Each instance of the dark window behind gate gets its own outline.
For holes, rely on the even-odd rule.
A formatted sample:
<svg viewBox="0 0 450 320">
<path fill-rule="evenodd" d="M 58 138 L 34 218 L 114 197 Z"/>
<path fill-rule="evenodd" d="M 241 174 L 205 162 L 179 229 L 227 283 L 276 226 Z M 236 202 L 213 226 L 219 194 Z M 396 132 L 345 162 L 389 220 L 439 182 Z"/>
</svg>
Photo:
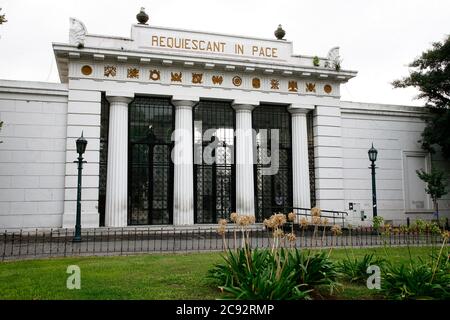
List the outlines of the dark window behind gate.
<svg viewBox="0 0 450 320">
<path fill-rule="evenodd" d="M 229 103 L 225 102 L 211 101 L 202 101 L 194 108 L 194 138 L 195 154 L 202 156 L 205 149 L 211 141 L 203 141 L 203 136 L 206 130 L 214 130 L 215 141 L 219 140 L 219 144 L 213 153 L 209 153 L 217 159 L 214 163 L 208 164 L 203 161 L 199 165 L 198 160 L 200 159 L 196 156 L 197 161 L 194 167 L 194 187 L 195 223 L 215 223 L 221 218 L 228 218 L 235 206 L 234 169 L 233 161 L 234 153 L 234 111 Z"/>
<path fill-rule="evenodd" d="M 261 105 L 254 109 L 252 116 L 253 126 L 256 132 L 255 142 L 256 144 L 256 152 L 255 177 L 256 219 L 260 222 L 271 215 L 275 212 L 287 210 L 292 206 L 292 172 L 291 149 L 291 119 L 290 114 L 285 106 Z M 268 167 L 272 164 L 264 164 L 265 158 L 271 154 L 271 141 L 272 137 L 270 129 L 277 129 L 279 133 L 279 165 L 278 172 L 273 175 L 263 175 L 262 169 Z M 267 142 L 263 143 L 262 129 L 267 129 Z"/>
<path fill-rule="evenodd" d="M 171 135 L 174 129 L 174 111 L 169 99 L 150 97 L 136 97 L 129 107 L 129 153 L 128 212 L 128 225 L 172 224 L 172 200 L 173 178 L 173 165 L 171 159 L 171 152 L 173 145 L 171 139 Z"/>
<path fill-rule="evenodd" d="M 108 141 L 109 115 L 109 104 L 104 93 L 102 93 L 101 100 L 101 120 L 100 143 L 100 151 L 99 174 L 99 197 L 98 204 L 99 218 L 99 222 L 100 226 L 105 226 L 105 214 L 106 192 L 107 165 Z"/>
</svg>

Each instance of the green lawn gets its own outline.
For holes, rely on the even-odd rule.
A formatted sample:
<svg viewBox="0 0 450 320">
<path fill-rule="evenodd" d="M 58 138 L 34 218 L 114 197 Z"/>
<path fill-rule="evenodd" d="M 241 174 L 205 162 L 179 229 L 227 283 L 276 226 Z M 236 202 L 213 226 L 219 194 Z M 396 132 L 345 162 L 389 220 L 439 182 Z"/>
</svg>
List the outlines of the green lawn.
<svg viewBox="0 0 450 320">
<path fill-rule="evenodd" d="M 223 296 L 206 277 L 208 269 L 215 263 L 221 261 L 221 253 L 192 253 L 190 254 L 160 254 L 132 256 L 108 257 L 84 257 L 6 262 L 0 263 L 0 299 L 217 299 Z M 395 262 L 409 262 L 409 254 L 407 248 L 387 248 L 388 258 L 383 248 L 346 250 L 348 254 L 353 254 L 358 257 L 371 252 Z M 344 288 L 332 299 L 369 299 L 378 298 L 377 293 L 362 286 L 344 283 Z M 67 275 L 66 270 L 68 265 L 78 265 L 81 270 L 81 290 L 67 290 L 66 285 Z M 431 248 L 410 248 L 413 258 L 428 256 L 431 252 Z M 346 256 L 346 251 L 342 249 L 334 249 L 331 254 L 332 259 L 341 259 Z"/>
</svg>

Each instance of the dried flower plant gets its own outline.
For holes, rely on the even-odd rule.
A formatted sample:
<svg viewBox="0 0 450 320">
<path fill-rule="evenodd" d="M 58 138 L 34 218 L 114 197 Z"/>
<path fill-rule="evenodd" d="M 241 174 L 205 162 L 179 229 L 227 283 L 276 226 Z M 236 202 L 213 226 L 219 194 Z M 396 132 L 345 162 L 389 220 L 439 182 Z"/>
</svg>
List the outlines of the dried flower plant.
<svg viewBox="0 0 450 320">
<path fill-rule="evenodd" d="M 296 214 L 294 212 L 290 212 L 288 215 L 288 219 L 290 222 L 294 222 L 296 218 Z"/>
<path fill-rule="evenodd" d="M 320 217 L 321 213 L 321 209 L 317 207 L 315 207 L 311 209 L 311 215 L 314 217 Z"/>
<path fill-rule="evenodd" d="M 292 233 L 287 234 L 286 237 L 288 240 L 288 241 L 292 243 L 296 241 L 296 237 L 294 233 L 290 232 Z"/>
<path fill-rule="evenodd" d="M 339 225 L 336 224 L 331 227 L 331 232 L 332 230 L 333 235 L 337 236 L 342 234 L 342 229 L 340 225 Z"/>
</svg>

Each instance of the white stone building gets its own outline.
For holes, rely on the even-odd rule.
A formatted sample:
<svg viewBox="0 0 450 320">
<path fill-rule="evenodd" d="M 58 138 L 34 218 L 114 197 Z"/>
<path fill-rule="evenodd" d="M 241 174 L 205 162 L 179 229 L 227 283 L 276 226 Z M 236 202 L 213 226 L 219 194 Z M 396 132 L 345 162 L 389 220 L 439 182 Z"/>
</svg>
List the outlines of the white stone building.
<svg viewBox="0 0 450 320">
<path fill-rule="evenodd" d="M 74 227 L 77 188 L 76 139 L 83 133 L 88 142 L 83 173 L 82 227 L 164 224 L 183 225 L 213 223 L 234 211 L 255 215 L 258 221 L 280 208 L 310 208 L 315 205 L 323 209 L 349 212 L 347 221 L 354 224 L 369 223 L 372 218 L 371 177 L 367 152 L 372 143 L 378 150 L 377 177 L 378 214 L 388 220 L 406 221 L 406 217 L 432 219 L 432 204 L 415 172 L 419 168 L 429 170 L 432 162 L 440 167 L 450 169 L 438 156 L 425 153 L 418 142 L 423 128 L 422 108 L 340 101 L 340 86 L 358 74 L 339 66 L 338 49 L 331 50 L 327 57 L 317 59 L 292 53 L 292 42 L 175 29 L 137 24 L 132 26 L 130 39 L 89 34 L 82 23 L 72 19 L 69 43 L 53 43 L 61 84 L 36 82 L 0 80 L 0 120 L 4 122 L 0 135 L 0 221 L 0 229 L 27 228 Z M 264 144 L 263 129 L 277 129 L 279 136 L 279 167 L 275 175 L 264 175 L 264 157 L 270 144 Z M 209 138 L 205 141 L 205 132 L 215 134 L 220 143 L 214 154 L 215 164 L 192 162 L 198 151 L 207 152 Z M 441 216 L 450 215 L 450 195 L 440 201 Z M 258 133 L 255 138 L 247 134 L 252 128 Z M 174 137 L 178 144 L 170 138 L 174 129 L 178 129 Z M 174 162 L 169 159 L 173 150 Z"/>
</svg>

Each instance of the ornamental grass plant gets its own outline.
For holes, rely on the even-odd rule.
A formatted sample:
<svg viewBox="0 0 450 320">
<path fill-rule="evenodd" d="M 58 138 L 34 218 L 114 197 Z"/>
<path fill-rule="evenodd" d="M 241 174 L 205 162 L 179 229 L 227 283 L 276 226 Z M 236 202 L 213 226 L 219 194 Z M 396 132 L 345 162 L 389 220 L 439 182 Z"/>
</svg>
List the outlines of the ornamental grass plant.
<svg viewBox="0 0 450 320">
<path fill-rule="evenodd" d="M 279 213 L 274 214 L 263 222 L 265 227 L 272 232 L 272 236 L 270 249 L 251 249 L 248 228 L 255 221 L 233 212 L 230 220 L 235 223 L 234 239 L 237 243 L 236 234 L 241 233 L 240 246 L 234 250 L 224 247 L 223 263 L 216 264 L 209 272 L 209 277 L 214 280 L 226 297 L 236 299 L 259 299 L 270 300 L 311 299 L 311 294 L 319 286 L 326 286 L 330 289 L 330 293 L 339 286 L 336 268 L 329 257 L 331 252 L 313 252 L 309 250 L 305 251 L 294 248 L 287 248 L 281 247 L 282 238 L 286 238 L 290 244 L 295 243 L 296 239 L 293 226 L 296 216 L 292 213 L 286 215 Z M 226 243 L 225 223 L 220 221 L 218 230 Z M 287 221 L 291 221 L 291 233 L 284 234 L 283 227 Z"/>
</svg>

